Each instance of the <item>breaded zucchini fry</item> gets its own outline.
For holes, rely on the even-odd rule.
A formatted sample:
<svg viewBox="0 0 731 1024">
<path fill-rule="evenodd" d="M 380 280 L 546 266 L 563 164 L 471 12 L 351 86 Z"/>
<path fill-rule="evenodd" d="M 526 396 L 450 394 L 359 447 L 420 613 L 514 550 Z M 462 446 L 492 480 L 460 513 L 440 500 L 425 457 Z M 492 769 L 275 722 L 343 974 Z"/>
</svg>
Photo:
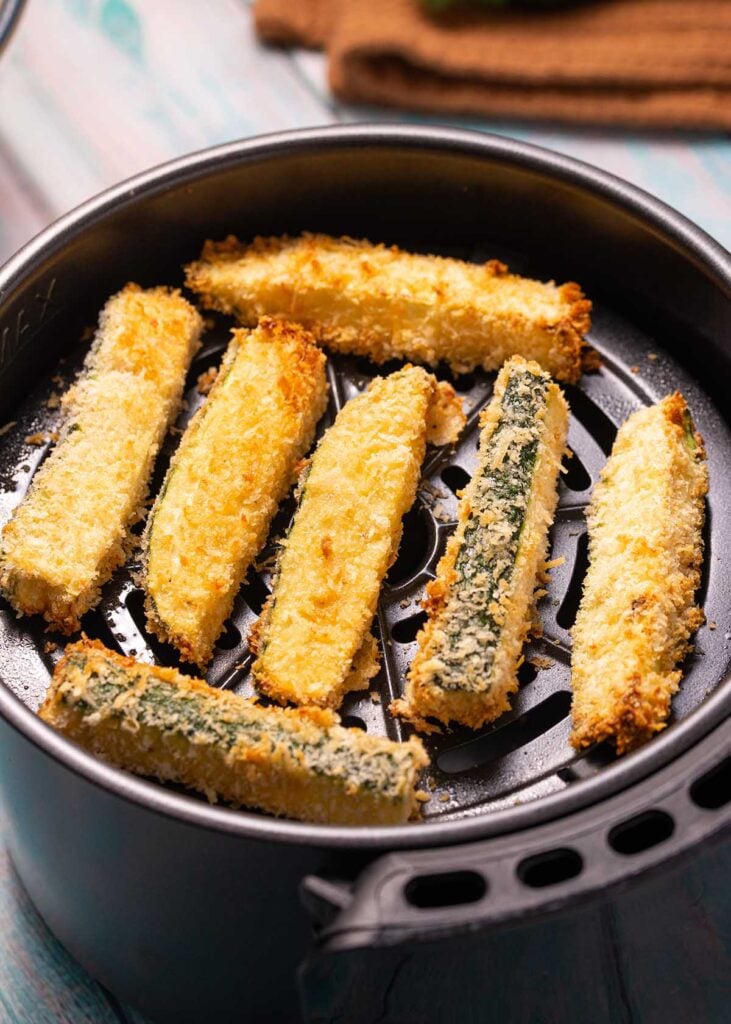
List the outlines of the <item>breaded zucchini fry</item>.
<svg viewBox="0 0 731 1024">
<path fill-rule="evenodd" d="M 328 402 L 324 354 L 313 344 L 311 336 L 298 326 L 264 318 L 254 331 L 236 330 L 208 399 L 191 422 L 174 457 L 159 496 L 151 512 L 144 540 L 144 584 L 148 627 L 157 635 L 175 646 L 183 658 L 205 667 L 249 566 L 264 543 L 277 506 L 292 485 L 296 465 L 312 443 L 315 427 Z"/>
<path fill-rule="evenodd" d="M 301 502 L 282 550 L 274 590 L 249 641 L 258 655 L 253 667 L 255 683 L 265 693 L 278 701 L 337 707 L 346 689 L 365 688 L 374 670 L 374 642 L 367 638 L 382 581 L 397 552 L 402 532 L 402 518 L 414 500 L 430 424 L 434 427 L 435 410 L 450 413 L 453 427 L 464 422 L 456 396 L 451 391 L 451 403 L 446 403 L 446 393 L 428 372 L 412 365 L 384 378 L 376 378 L 364 393 L 348 402 L 318 445 L 302 487 Z"/>
<path fill-rule="evenodd" d="M 237 315 L 244 324 L 251 324 L 263 313 L 295 319 L 314 331 L 322 344 L 333 351 L 362 355 L 380 363 L 396 357 L 433 365 L 443 360 L 459 373 L 478 367 L 495 371 L 514 353 L 536 360 L 559 380 L 576 381 L 581 373 L 581 352 L 591 307 L 577 284 L 546 284 L 512 275 L 498 260 L 480 265 L 453 259 L 411 254 L 392 247 L 325 235 L 304 234 L 295 238 L 258 238 L 248 246 L 231 237 L 220 243 L 206 242 L 201 259 L 187 267 L 187 282 L 208 307 Z"/>
<path fill-rule="evenodd" d="M 213 802 L 218 796 L 232 803 L 308 821 L 337 824 L 395 824 L 405 822 L 416 809 L 415 780 L 429 761 L 418 738 L 402 744 L 339 726 L 337 715 L 325 710 L 265 708 L 227 691 L 217 690 L 172 670 L 140 664 L 107 650 L 98 642 L 84 640 L 69 646 L 55 670 L 49 693 L 38 714 L 49 724 L 97 755 L 133 772 L 182 783 L 205 794 Z"/>
<path fill-rule="evenodd" d="M 693 598 L 699 585 L 703 553 L 704 498 L 709 486 L 702 438 L 696 433 L 683 397 L 677 392 L 652 406 L 632 414 L 620 429 L 587 513 L 590 563 L 573 632 L 572 679 L 572 743 L 578 749 L 610 738 L 620 754 L 639 746 L 666 725 L 672 696 L 678 689 L 682 673 L 678 666 L 690 648 L 689 639 L 704 619 Z"/>
<path fill-rule="evenodd" d="M 459 499 L 458 525 L 439 564 L 436 579 L 427 586 L 428 621 L 418 635 L 418 649 L 410 669 L 404 699 L 393 702 L 390 709 L 426 731 L 432 728 L 423 720 L 429 716 L 447 723 L 452 720 L 477 729 L 509 708 L 509 696 L 516 690 L 521 651 L 530 625 L 534 591 L 546 557 L 547 537 L 557 500 L 557 482 L 568 426 L 568 409 L 561 390 L 537 364 L 515 356 L 505 364 L 497 379 L 493 398 L 482 416 L 477 471 Z"/>
<path fill-rule="evenodd" d="M 130 546 L 129 527 L 140 518 L 151 471 L 162 440 L 178 408 L 189 364 L 198 346 L 202 323 L 199 313 L 176 292 L 161 287 L 144 291 L 130 284 L 107 302 L 100 316 L 99 328 L 81 375 L 63 399 L 64 413 L 59 443 L 33 479 L 30 490 L 3 531 L 0 561 L 0 584 L 6 597 L 19 614 L 42 614 L 53 627 L 67 633 L 79 628 L 79 618 L 99 600 L 101 586 L 124 560 Z"/>
</svg>

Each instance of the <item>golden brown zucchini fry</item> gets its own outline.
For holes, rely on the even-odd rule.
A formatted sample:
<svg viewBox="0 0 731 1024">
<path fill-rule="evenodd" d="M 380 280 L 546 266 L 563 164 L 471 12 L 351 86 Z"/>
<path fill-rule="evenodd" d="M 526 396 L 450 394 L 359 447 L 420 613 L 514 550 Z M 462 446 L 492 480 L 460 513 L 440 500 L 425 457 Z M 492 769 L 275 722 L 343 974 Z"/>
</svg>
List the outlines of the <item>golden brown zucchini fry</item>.
<svg viewBox="0 0 731 1024">
<path fill-rule="evenodd" d="M 678 689 L 682 673 L 678 666 L 690 648 L 689 639 L 704 619 L 693 598 L 699 585 L 703 553 L 704 497 L 709 486 L 702 438 L 694 429 L 684 398 L 677 392 L 632 415 L 620 429 L 587 513 L 590 563 L 573 632 L 572 679 L 572 743 L 578 749 L 610 738 L 620 754 L 640 745 L 665 726 L 672 696 Z"/>
<path fill-rule="evenodd" d="M 183 658 L 205 667 L 249 566 L 264 543 L 277 506 L 292 485 L 296 465 L 312 443 L 315 428 L 328 400 L 324 356 L 301 327 L 266 318 L 252 331 L 235 330 L 211 393 L 185 432 L 150 517 L 144 539 L 145 565 L 143 577 L 149 629 L 175 646 Z"/>
<path fill-rule="evenodd" d="M 407 367 L 387 377 L 375 379 L 364 393 L 346 404 L 317 447 L 303 485 L 300 505 L 283 548 L 274 589 L 250 642 L 258 657 L 253 667 L 256 685 L 277 701 L 336 707 L 347 689 L 366 687 L 374 670 L 373 641 L 366 639 L 376 608 L 381 583 L 397 552 L 402 532 L 402 518 L 414 499 L 430 425 L 443 432 L 445 413 L 453 428 L 465 422 L 452 388 L 439 387 L 432 375 L 417 367 Z"/>
<path fill-rule="evenodd" d="M 68 633 L 78 628 L 80 616 L 98 602 L 101 586 L 124 560 L 131 543 L 129 528 L 141 516 L 151 470 L 162 440 L 178 408 L 188 367 L 198 346 L 202 323 L 200 316 L 178 292 L 157 288 L 144 291 L 131 284 L 108 301 L 100 316 L 99 327 L 81 376 L 63 398 L 63 422 L 58 445 L 36 474 L 27 495 L 2 533 L 0 584 L 11 605 L 21 614 L 42 614 L 53 627 Z"/>
<path fill-rule="evenodd" d="M 69 646 L 56 667 L 48 696 L 39 713 L 46 722 L 100 757 L 133 772 L 182 783 L 205 794 L 213 802 L 218 796 L 232 803 L 312 822 L 363 825 L 404 823 L 417 810 L 415 780 L 429 761 L 418 738 L 403 744 L 341 727 L 335 713 L 317 709 L 265 708 L 227 691 L 218 690 L 173 670 L 140 664 L 111 652 L 97 642 L 85 640 Z"/>
<path fill-rule="evenodd" d="M 436 579 L 427 586 L 428 621 L 418 636 L 418 648 L 408 676 L 405 698 L 392 703 L 391 709 L 427 731 L 432 727 L 423 720 L 429 716 L 447 723 L 452 720 L 474 728 L 493 720 L 509 708 L 509 697 L 517 688 L 521 650 L 530 626 L 534 592 L 545 561 L 548 533 L 557 501 L 557 482 L 568 428 L 568 409 L 561 390 L 537 364 L 515 356 L 505 364 L 497 379 L 494 396 L 482 415 L 477 470 L 461 496 L 458 509 L 458 525 L 439 564 Z"/>
<path fill-rule="evenodd" d="M 236 315 L 244 324 L 251 324 L 263 313 L 295 319 L 314 331 L 319 341 L 332 351 L 363 355 L 379 363 L 397 357 L 433 365 L 444 360 L 458 373 L 478 367 L 494 371 L 515 353 L 537 361 L 559 380 L 576 381 L 581 373 L 581 353 L 591 306 L 575 283 L 558 286 L 512 275 L 498 260 L 480 265 L 453 259 L 411 254 L 393 247 L 317 234 L 304 234 L 295 238 L 258 238 L 248 246 L 231 237 L 220 243 L 207 242 L 200 260 L 187 267 L 187 282 L 208 307 Z"/>
</svg>

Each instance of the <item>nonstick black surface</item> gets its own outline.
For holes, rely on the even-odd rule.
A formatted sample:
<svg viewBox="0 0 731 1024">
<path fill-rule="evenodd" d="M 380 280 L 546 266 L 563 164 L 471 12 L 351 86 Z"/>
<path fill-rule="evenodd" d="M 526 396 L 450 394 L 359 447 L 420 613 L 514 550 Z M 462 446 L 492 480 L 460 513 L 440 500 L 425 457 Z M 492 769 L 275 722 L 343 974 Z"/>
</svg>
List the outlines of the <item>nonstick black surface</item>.
<svg viewBox="0 0 731 1024">
<path fill-rule="evenodd" d="M 606 744 L 578 757 L 568 743 L 570 698 L 570 636 L 587 561 L 584 510 L 619 426 L 630 413 L 677 388 L 683 392 L 707 444 L 711 478 L 702 599 L 708 618 L 686 663 L 682 687 L 673 702 L 672 722 L 686 718 L 721 681 L 731 665 L 731 621 L 724 595 L 724 555 L 731 547 L 731 523 L 723 511 L 731 505 L 731 484 L 724 470 L 731 451 L 730 433 L 704 391 L 665 350 L 662 336 L 641 328 L 606 305 L 595 306 L 590 340 L 602 356 L 602 368 L 565 389 L 572 411 L 569 442 L 574 457 L 565 459 L 550 557 L 566 560 L 552 571 L 547 595 L 538 604 L 543 634 L 528 643 L 511 710 L 490 727 L 476 732 L 460 728 L 424 739 L 432 762 L 424 783 L 432 797 L 423 807 L 424 820 L 449 820 L 532 801 L 596 774 L 615 757 Z M 494 375 L 481 372 L 455 377 L 441 370 L 463 398 L 469 421 L 457 446 L 428 450 L 417 500 L 405 519 L 401 549 L 382 591 L 375 628 L 383 654 L 382 669 L 367 693 L 349 693 L 341 709 L 344 724 L 401 740 L 408 728 L 386 712 L 390 700 L 400 693 L 418 630 L 425 618 L 420 603 L 454 523 L 458 490 L 465 485 L 475 465 L 479 411 L 490 398 Z M 51 434 L 58 422 L 57 396 L 72 380 L 88 347 L 88 330 L 83 341 L 69 329 L 60 346 L 69 356 L 45 368 L 43 378 L 14 414 L 0 439 L 0 515 L 5 522 L 52 444 L 28 442 L 29 436 Z M 291 497 L 281 507 L 266 547 L 238 596 L 206 677 L 210 684 L 252 695 L 246 637 L 269 591 L 272 555 L 294 507 Z M 179 666 L 175 651 L 145 631 L 142 592 L 133 582 L 134 562 L 115 574 L 98 609 L 84 617 L 85 633 L 124 653 L 196 674 L 190 666 Z M 17 670 L 4 676 L 13 690 L 35 711 L 67 638 L 46 632 L 40 619 L 16 619 L 4 602 L 0 610 L 0 652 Z M 185 408 L 158 461 L 151 493 L 155 494 L 183 427 L 203 399 L 195 384 L 200 373 L 219 362 L 232 321 L 214 319 L 189 375 Z M 397 368 L 397 362 L 379 369 L 362 358 L 332 357 L 329 361 L 331 401 L 319 431 L 331 423 L 338 409 L 376 375 Z M 506 259 L 514 271 L 533 273 L 527 253 L 507 251 L 486 241 L 484 248 L 446 252 L 473 260 Z M 85 323 L 92 328 L 99 311 L 89 307 Z M 151 277 L 146 283 L 180 283 Z"/>
<path fill-rule="evenodd" d="M 725 1021 L 728 848 L 728 686 L 730 569 L 727 388 L 731 374 L 729 257 L 703 233 L 640 191 L 585 165 L 514 141 L 448 129 L 361 125 L 290 133 L 231 144 L 142 174 L 62 219 L 0 271 L 0 423 L 16 421 L 0 438 L 0 521 L 10 513 L 44 453 L 23 439 L 55 425 L 48 397 L 68 384 L 86 349 L 79 340 L 108 296 L 131 279 L 145 285 L 181 282 L 180 264 L 197 256 L 203 239 L 319 229 L 480 260 L 498 257 L 522 275 L 580 281 L 595 304 L 592 340 L 605 356 L 603 369 L 567 391 L 574 413 L 569 440 L 577 455 L 563 481 L 553 555 L 566 555 L 541 606 L 545 636 L 526 652 L 551 661 L 523 683 L 511 713 L 478 735 L 459 731 L 430 740 L 435 790 L 424 811 L 428 823 L 385 828 L 318 826 L 218 807 L 111 768 L 61 737 L 30 713 L 41 701 L 62 640 L 0 608 L 0 796 L 7 812 L 9 853 L 42 917 L 96 979 L 162 1024 L 296 1020 L 296 971 L 306 1020 L 484 1022 L 485 1014 L 513 1022 Z M 645 748 L 617 761 L 602 749 L 575 760 L 568 744 L 568 632 L 579 591 L 582 509 L 619 423 L 631 410 L 680 386 L 708 445 L 711 481 L 704 601 L 713 629 L 701 629 L 674 707 L 674 722 Z M 421 587 L 435 563 L 475 450 L 472 431 L 455 452 L 429 452 L 422 489 L 380 607 L 386 665 L 370 696 L 350 695 L 343 710 L 374 731 L 399 728 L 383 711 L 410 655 Z M 174 663 L 172 652 L 153 646 L 141 627 L 140 600 L 125 569 L 107 588 L 100 612 L 87 616 L 86 630 L 120 649 Z M 245 633 L 266 593 L 267 576 L 257 574 L 243 590 L 211 669 L 210 681 L 247 693 Z M 332 361 L 337 403 L 363 385 L 375 369 L 360 360 Z M 188 395 L 193 407 L 195 376 L 220 358 L 228 327 L 220 321 L 191 373 Z M 479 375 L 456 382 L 475 408 L 489 397 L 490 377 Z M 327 927 L 312 948 L 312 922 Z"/>
</svg>

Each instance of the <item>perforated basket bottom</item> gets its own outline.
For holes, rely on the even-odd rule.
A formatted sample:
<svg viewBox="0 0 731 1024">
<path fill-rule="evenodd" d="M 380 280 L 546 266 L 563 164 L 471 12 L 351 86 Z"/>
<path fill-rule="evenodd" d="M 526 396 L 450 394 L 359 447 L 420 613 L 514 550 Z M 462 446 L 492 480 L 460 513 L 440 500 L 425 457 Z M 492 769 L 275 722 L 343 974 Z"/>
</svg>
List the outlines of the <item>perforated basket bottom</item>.
<svg viewBox="0 0 731 1024">
<path fill-rule="evenodd" d="M 634 410 L 678 388 L 686 395 L 700 430 L 710 442 L 711 510 L 729 508 L 728 485 L 721 467 L 728 448 L 728 431 L 702 391 L 652 338 L 601 306 L 595 312 L 591 341 L 603 357 L 602 369 L 565 390 L 572 410 L 569 441 L 574 457 L 566 460 L 552 542 L 552 558 L 564 556 L 564 563 L 552 571 L 547 595 L 538 604 L 544 635 L 528 642 L 511 711 L 480 732 L 458 729 L 425 739 L 432 763 L 424 783 L 432 798 L 423 807 L 423 818 L 444 820 L 522 803 L 559 790 L 595 773 L 614 758 L 608 747 L 596 748 L 578 758 L 569 745 L 570 673 L 570 637 L 586 565 L 585 506 L 621 422 Z M 385 710 L 392 698 L 400 694 L 418 629 L 424 618 L 420 603 L 454 523 L 458 491 L 475 466 L 479 411 L 490 398 L 494 376 L 476 372 L 452 380 L 468 409 L 468 423 L 458 446 L 428 451 L 417 501 L 405 519 L 402 546 L 382 591 L 374 628 L 382 650 L 382 667 L 369 692 L 348 694 L 341 709 L 344 724 L 396 739 L 403 739 L 408 729 Z M 709 625 L 700 630 L 695 651 L 688 659 L 681 689 L 673 703 L 673 721 L 685 718 L 728 671 L 730 634 L 722 592 L 722 573 L 714 571 L 716 552 L 728 550 L 728 515 L 709 515 L 703 597 Z M 33 446 L 25 438 L 54 429 L 59 412 L 47 406 L 49 397 L 66 386 L 79 366 L 86 346 L 78 345 L 62 366 L 53 368 L 16 414 L 16 420 L 0 440 L 0 516 L 6 521 L 50 445 Z M 132 581 L 133 564 L 118 572 L 105 588 L 100 607 L 84 619 L 84 631 L 111 647 L 142 660 L 181 667 L 173 650 L 149 635 L 144 628 L 143 595 Z M 0 607 L 0 650 L 9 684 L 31 709 L 37 709 L 66 639 L 43 631 L 43 624 L 33 619 L 16 620 L 5 604 Z M 252 694 L 246 637 L 269 591 L 270 574 L 253 570 L 238 596 L 207 676 L 209 683 L 245 695 Z M 328 426 L 344 403 L 366 386 L 372 377 L 396 367 L 375 368 L 363 359 L 333 358 L 328 365 L 332 396 L 320 430 Z M 221 318 L 210 331 L 190 373 L 186 409 L 177 426 L 181 428 L 203 400 L 196 389 L 197 376 L 219 361 L 231 325 Z M 294 509 L 291 497 L 282 507 L 258 564 L 266 564 Z M 159 460 L 152 492 L 158 488 L 175 441 L 172 437 Z"/>
</svg>

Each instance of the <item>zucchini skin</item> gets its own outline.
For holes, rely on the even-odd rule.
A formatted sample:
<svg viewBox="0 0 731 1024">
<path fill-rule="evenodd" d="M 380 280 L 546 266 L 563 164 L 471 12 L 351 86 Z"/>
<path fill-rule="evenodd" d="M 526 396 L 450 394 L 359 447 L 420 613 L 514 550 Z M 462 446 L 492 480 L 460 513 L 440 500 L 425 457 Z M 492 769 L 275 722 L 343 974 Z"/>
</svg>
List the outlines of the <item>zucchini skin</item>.
<svg viewBox="0 0 731 1024">
<path fill-rule="evenodd" d="M 48 695 L 38 714 L 44 721 L 95 754 L 133 772 L 183 784 L 206 795 L 213 802 L 220 798 L 238 806 L 246 806 L 306 821 L 336 824 L 395 824 L 405 822 L 418 808 L 414 782 L 429 761 L 418 738 L 401 744 L 340 726 L 336 714 L 323 710 L 267 708 L 169 669 L 141 664 L 110 651 L 98 642 L 85 639 L 68 646 L 54 673 Z"/>
<path fill-rule="evenodd" d="M 253 331 L 235 330 L 212 390 L 186 430 L 151 513 L 143 541 L 144 567 L 141 581 L 146 593 L 147 627 L 161 639 L 174 645 L 183 659 L 205 667 L 247 571 L 264 544 L 277 507 L 292 485 L 297 464 L 312 443 L 317 423 L 325 409 L 328 391 L 324 354 L 314 344 L 310 335 L 298 326 L 264 318 Z"/>
<path fill-rule="evenodd" d="M 178 292 L 163 288 L 143 290 L 132 283 L 108 300 L 100 316 L 99 327 L 78 379 L 64 396 L 60 440 L 34 477 L 28 493 L 3 531 L 0 561 L 0 587 L 18 614 L 42 614 L 52 627 L 67 634 L 79 628 L 81 616 L 99 601 L 101 587 L 134 546 L 129 528 L 142 517 L 150 474 L 163 439 L 178 410 L 188 367 L 199 345 L 202 322 L 200 315 Z"/>
<path fill-rule="evenodd" d="M 588 509 L 589 565 L 572 634 L 572 744 L 578 749 L 609 739 L 620 755 L 641 745 L 666 726 L 673 694 L 678 690 L 682 674 L 680 663 L 689 650 L 692 635 L 705 619 L 695 601 L 703 560 L 704 499 L 708 489 L 708 473 L 702 437 L 695 431 L 684 398 L 676 392 L 650 407 L 632 414 L 620 429 Z"/>
<path fill-rule="evenodd" d="M 272 593 L 249 640 L 257 656 L 252 669 L 255 683 L 264 694 L 280 702 L 336 708 L 348 689 L 365 688 L 378 666 L 369 632 L 382 582 L 397 553 L 402 531 L 402 517 L 414 501 L 427 439 L 435 433 L 444 441 L 464 423 L 461 404 L 451 388 L 449 397 L 433 376 L 421 368 L 409 366 L 384 378 L 375 378 L 365 392 L 346 403 L 316 449 L 301 485 L 300 503 L 289 534 L 284 541 Z"/>
<path fill-rule="evenodd" d="M 529 630 L 535 590 L 545 563 L 549 530 L 557 500 L 557 483 L 568 426 L 568 408 L 561 390 L 538 365 L 515 356 L 505 364 L 497 379 L 493 398 L 482 416 L 477 470 L 460 497 L 457 527 L 437 568 L 437 578 L 427 586 L 427 621 L 417 637 L 417 650 L 408 674 L 404 698 L 393 702 L 390 709 L 425 731 L 434 728 L 425 719 L 434 718 L 445 724 L 455 721 L 475 729 L 494 719 L 509 708 L 509 697 L 517 688 L 522 646 Z"/>
<path fill-rule="evenodd" d="M 301 321 L 331 351 L 362 355 L 380 364 L 396 357 L 433 366 L 445 361 L 457 373 L 479 368 L 496 371 L 513 353 L 534 359 L 557 378 L 573 382 L 580 376 L 584 333 L 588 332 L 591 305 L 574 282 L 558 286 L 513 276 L 499 260 L 480 265 L 454 259 L 419 255 L 362 240 L 306 233 L 298 237 L 256 238 L 249 246 L 231 237 L 219 243 L 207 242 L 200 260 L 187 267 L 187 283 L 207 307 L 235 315 L 246 325 L 264 313 Z"/>
</svg>

